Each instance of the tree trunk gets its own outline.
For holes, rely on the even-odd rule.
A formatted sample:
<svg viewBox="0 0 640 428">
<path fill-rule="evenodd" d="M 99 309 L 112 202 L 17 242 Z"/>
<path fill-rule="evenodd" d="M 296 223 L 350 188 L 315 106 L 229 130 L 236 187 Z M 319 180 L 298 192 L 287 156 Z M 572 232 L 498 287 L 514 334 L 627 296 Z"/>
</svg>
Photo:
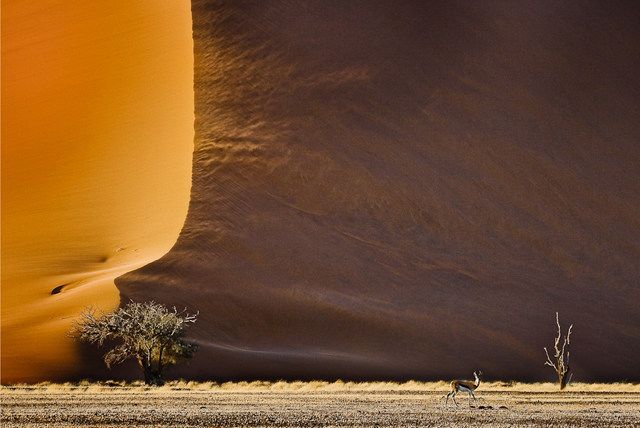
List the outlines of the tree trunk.
<svg viewBox="0 0 640 428">
<path fill-rule="evenodd" d="M 161 372 L 152 368 L 151 365 L 146 365 L 143 367 L 144 381 L 146 385 L 161 386 L 165 383 Z"/>
<path fill-rule="evenodd" d="M 558 378 L 561 390 L 565 389 L 565 388 L 569 382 L 571 370 L 567 368 L 567 370 L 564 374 L 560 373 L 558 373 Z"/>
<path fill-rule="evenodd" d="M 144 381 L 146 385 L 160 386 L 164 385 L 165 382 L 162 375 L 163 366 L 159 361 L 156 369 L 154 369 L 153 358 L 151 358 L 151 352 L 149 351 L 142 355 L 138 354 L 136 358 L 139 366 L 143 373 Z"/>
<path fill-rule="evenodd" d="M 144 380 L 145 384 L 150 385 L 154 384 L 152 382 L 153 376 L 151 367 L 148 365 L 144 365 L 143 370 Z"/>
</svg>

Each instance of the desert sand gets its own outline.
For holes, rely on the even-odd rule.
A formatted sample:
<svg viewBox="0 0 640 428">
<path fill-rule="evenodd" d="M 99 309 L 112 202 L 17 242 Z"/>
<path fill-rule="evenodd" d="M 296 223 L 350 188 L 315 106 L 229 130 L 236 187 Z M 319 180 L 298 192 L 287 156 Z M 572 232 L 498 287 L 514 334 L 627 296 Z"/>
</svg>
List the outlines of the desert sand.
<svg viewBox="0 0 640 428">
<path fill-rule="evenodd" d="M 193 42 L 187 2 L 79 3 L 31 13 L 36 2 L 8 2 L 3 11 L 2 326 L 2 380 L 137 376 L 136 371 L 107 372 L 95 354 L 78 354 L 63 333 L 83 305 L 115 306 L 120 299 L 154 300 L 201 313 L 190 335 L 201 347 L 193 360 L 175 370 L 175 376 L 204 379 L 437 379 L 470 375 L 479 368 L 492 378 L 536 380 L 552 379 L 541 347 L 553 345 L 555 310 L 563 323 L 574 322 L 572 361 L 575 380 L 639 380 L 640 330 L 640 144 L 640 6 L 635 2 L 481 1 L 193 1 Z M 195 147 L 189 215 L 175 247 L 159 261 L 112 281 L 116 277 L 156 258 L 171 246 L 185 214 L 189 177 L 192 81 L 195 86 Z"/>
<path fill-rule="evenodd" d="M 122 2 L 98 1 L 46 0 L 42 1 L 2 1 L 2 382 L 66 378 L 82 364 L 77 349 L 67 334 L 74 319 L 86 305 L 107 311 L 119 305 L 119 294 L 113 279 L 150 262 L 167 252 L 174 243 L 186 215 L 190 191 L 193 144 L 193 64 L 190 3 L 186 1 L 131 0 Z"/>
<path fill-rule="evenodd" d="M 192 334 L 202 347 L 192 362 L 179 369 L 179 376 L 206 379 L 306 378 L 421 379 L 468 376 L 478 368 L 493 378 L 538 380 L 553 379 L 541 348 L 553 345 L 555 310 L 563 323 L 574 322 L 572 362 L 575 380 L 639 380 L 638 359 L 640 352 L 640 106 L 640 8 L 638 3 L 597 1 L 392 1 L 222 2 L 199 0 L 193 2 L 195 57 L 196 138 L 190 211 L 177 245 L 161 260 L 115 281 L 123 295 L 139 300 L 155 300 L 201 312 Z"/>
<path fill-rule="evenodd" d="M 103 386 L 87 383 L 61 385 L 17 386 L 1 388 L 2 412 L 0 419 L 4 427 L 40 426 L 45 427 L 66 427 L 84 425 L 117 427 L 138 425 L 169 426 L 274 426 L 288 427 L 345 426 L 481 426 L 493 427 L 514 426 L 581 426 L 585 427 L 632 426 L 640 424 L 640 390 L 638 385 L 623 384 L 611 385 L 573 385 L 565 392 L 559 394 L 551 384 L 535 385 L 519 384 L 507 386 L 495 383 L 478 390 L 478 402 L 469 408 L 466 397 L 459 399 L 459 408 L 450 403 L 447 407 L 442 399 L 447 387 L 446 383 L 369 383 L 365 384 L 316 382 L 229 384 L 219 385 L 186 383 L 172 383 L 161 388 L 147 388 L 140 386 L 122 386 L 117 383 Z"/>
</svg>

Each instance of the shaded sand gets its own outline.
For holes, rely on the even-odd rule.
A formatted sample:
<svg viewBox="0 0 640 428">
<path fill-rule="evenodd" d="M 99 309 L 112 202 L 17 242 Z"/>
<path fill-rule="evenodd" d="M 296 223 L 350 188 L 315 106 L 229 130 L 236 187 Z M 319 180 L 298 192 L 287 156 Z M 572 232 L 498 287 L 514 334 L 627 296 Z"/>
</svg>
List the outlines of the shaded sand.
<svg viewBox="0 0 640 428">
<path fill-rule="evenodd" d="M 222 385 L 173 383 L 161 388 L 130 386 L 84 384 L 2 388 L 2 414 L 0 419 L 5 427 L 17 427 L 32 424 L 55 427 L 86 425 L 99 426 L 130 426 L 143 424 L 157 426 L 492 426 L 633 426 L 640 423 L 640 390 L 636 384 L 597 385 L 579 384 L 560 394 L 549 385 L 518 384 L 512 387 L 488 385 L 477 392 L 478 400 L 474 407 L 469 408 L 465 398 L 460 399 L 460 407 L 445 406 L 441 396 L 448 390 L 446 382 L 432 383 L 410 382 L 406 384 L 372 383 L 367 384 L 304 382 L 274 384 L 254 382 L 249 384 L 226 384 Z"/>
<path fill-rule="evenodd" d="M 77 370 L 78 358 L 73 342 L 65 336 L 73 320 L 85 305 L 107 310 L 117 306 L 120 298 L 112 279 L 157 259 L 173 245 L 186 215 L 189 195 L 193 144 L 193 65 L 190 3 L 186 1 L 90 1 L 50 0 L 2 2 L 2 381 L 66 378 Z"/>
<path fill-rule="evenodd" d="M 575 380 L 639 380 L 638 359 L 640 352 L 640 117 L 640 2 L 477 1 L 214 1 L 193 1 L 195 57 L 196 139 L 191 207 L 181 237 L 166 258 L 115 281 L 124 295 L 140 300 L 152 299 L 201 311 L 192 333 L 202 347 L 190 364 L 175 369 L 178 376 L 206 379 L 305 378 L 396 379 L 458 377 L 482 369 L 488 377 L 533 380 L 552 379 L 541 347 L 553 345 L 555 311 L 575 323 L 572 355 Z"/>
</svg>

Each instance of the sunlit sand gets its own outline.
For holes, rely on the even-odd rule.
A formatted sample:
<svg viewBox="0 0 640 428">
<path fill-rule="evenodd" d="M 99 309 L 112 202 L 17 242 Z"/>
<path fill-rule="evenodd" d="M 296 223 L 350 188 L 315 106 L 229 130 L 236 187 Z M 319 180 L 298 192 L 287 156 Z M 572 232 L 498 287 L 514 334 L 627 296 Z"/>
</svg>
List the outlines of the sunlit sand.
<svg viewBox="0 0 640 428">
<path fill-rule="evenodd" d="M 117 306 L 120 298 L 113 279 L 157 259 L 171 248 L 185 219 L 189 197 L 193 140 L 193 64 L 190 3 L 186 1 L 161 2 L 144 0 L 120 2 L 51 0 L 34 2 L 2 2 L 2 381 L 57 379 L 73 374 L 77 361 L 76 347 L 66 334 L 72 322 L 84 305 L 107 310 Z"/>
</svg>

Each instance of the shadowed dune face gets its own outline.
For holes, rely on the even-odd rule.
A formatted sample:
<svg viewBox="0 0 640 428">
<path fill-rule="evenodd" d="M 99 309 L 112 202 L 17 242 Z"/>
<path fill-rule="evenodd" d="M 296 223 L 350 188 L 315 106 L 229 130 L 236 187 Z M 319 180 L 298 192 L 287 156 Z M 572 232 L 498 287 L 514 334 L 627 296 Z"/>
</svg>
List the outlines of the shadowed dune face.
<svg viewBox="0 0 640 428">
<path fill-rule="evenodd" d="M 480 367 L 491 378 L 545 379 L 554 377 L 544 362 L 543 346 L 553 346 L 555 310 L 563 322 L 574 321 L 572 364 L 578 380 L 640 379 L 637 364 L 640 347 L 640 267 L 640 62 L 639 8 L 632 3 L 580 2 L 297 2 L 194 1 L 196 136 L 192 196 L 189 217 L 175 248 L 159 261 L 117 280 L 122 293 L 137 300 L 153 299 L 201 311 L 193 335 L 203 347 L 194 360 L 176 373 L 183 376 L 231 378 L 393 378 L 462 376 Z"/>
<path fill-rule="evenodd" d="M 193 145 L 193 64 L 190 4 L 184 1 L 159 2 L 151 0 L 121 1 L 3 1 L 2 15 L 2 382 L 65 379 L 80 372 L 78 351 L 67 334 L 74 319 L 86 305 L 109 310 L 119 305 L 119 293 L 112 279 L 161 257 L 173 245 L 186 216 L 189 196 Z"/>
</svg>

